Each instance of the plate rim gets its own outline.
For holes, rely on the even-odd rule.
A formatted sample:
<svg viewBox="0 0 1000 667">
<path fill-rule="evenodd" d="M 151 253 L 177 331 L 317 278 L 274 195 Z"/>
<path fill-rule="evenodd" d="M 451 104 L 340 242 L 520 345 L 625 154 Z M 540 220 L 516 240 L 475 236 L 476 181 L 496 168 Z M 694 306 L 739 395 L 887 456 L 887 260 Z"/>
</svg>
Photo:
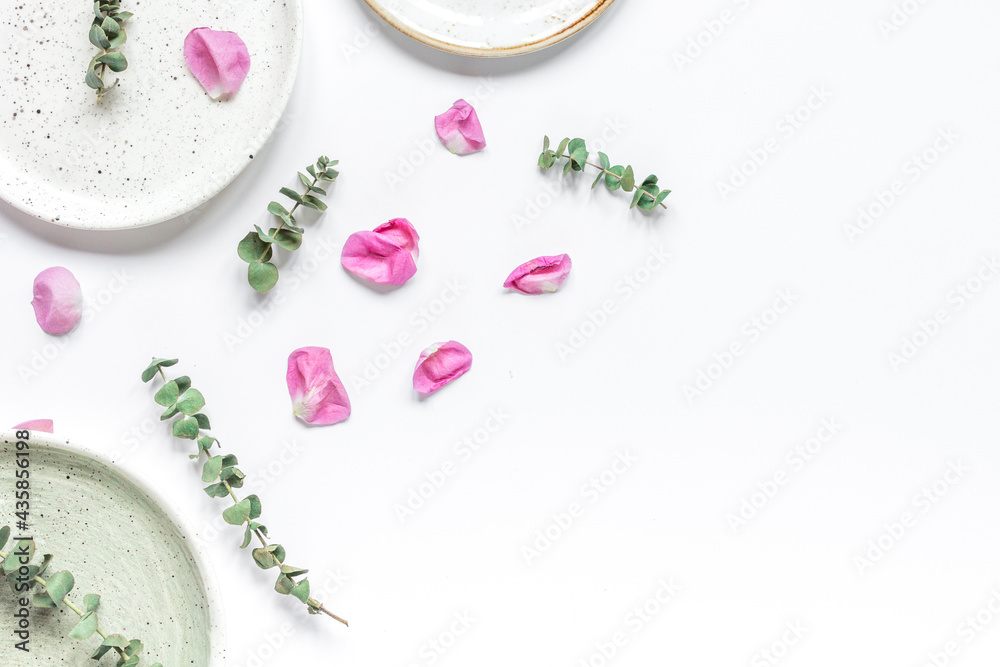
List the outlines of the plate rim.
<svg viewBox="0 0 1000 667">
<path fill-rule="evenodd" d="M 558 43 L 570 37 L 589 25 L 605 12 L 616 0 L 597 0 L 597 4 L 585 15 L 555 34 L 546 38 L 511 47 L 497 48 L 480 48 L 463 46 L 435 38 L 412 30 L 395 19 L 381 4 L 378 0 L 364 0 L 370 9 L 395 29 L 414 40 L 442 51 L 459 55 L 486 58 L 522 55 L 538 51 Z"/>
<path fill-rule="evenodd" d="M 225 608 L 222 603 L 220 584 L 205 545 L 196 536 L 190 521 L 167 501 L 162 493 L 152 487 L 150 483 L 122 465 L 116 464 L 103 454 L 59 436 L 42 431 L 10 428 L 0 430 L 0 441 L 9 443 L 18 441 L 16 434 L 20 429 L 29 431 L 31 444 L 69 452 L 81 456 L 90 458 L 106 466 L 145 493 L 185 536 L 185 542 L 201 574 L 210 613 L 210 667 L 221 667 L 226 664 L 227 636 Z"/>
<path fill-rule="evenodd" d="M 142 228 L 179 218 L 209 201 L 218 195 L 246 170 L 250 163 L 243 162 L 232 173 L 220 181 L 214 189 L 203 192 L 202 196 L 179 211 L 144 217 L 126 224 L 115 224 L 108 226 L 95 226 L 91 223 L 86 223 L 74 217 L 70 219 L 63 215 L 57 220 L 48 212 L 41 210 L 37 206 L 29 205 L 19 199 L 0 182 L 0 199 L 16 209 L 44 222 L 62 227 L 97 232 L 114 232 Z M 277 109 L 281 112 L 273 115 L 271 121 L 258 136 L 263 138 L 252 149 L 255 154 L 267 144 L 287 110 L 300 67 L 304 36 L 304 0 L 285 0 L 295 13 L 295 18 L 298 37 L 292 44 L 292 67 L 291 76 L 285 79 L 285 84 L 270 98 L 278 100 Z"/>
</svg>

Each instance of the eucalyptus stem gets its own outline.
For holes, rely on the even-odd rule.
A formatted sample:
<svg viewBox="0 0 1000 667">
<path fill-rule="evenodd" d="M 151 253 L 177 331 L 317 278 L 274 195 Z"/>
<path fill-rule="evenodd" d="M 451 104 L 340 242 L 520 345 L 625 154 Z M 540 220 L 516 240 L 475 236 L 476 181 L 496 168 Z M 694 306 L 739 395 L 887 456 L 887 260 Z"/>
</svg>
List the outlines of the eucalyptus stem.
<svg viewBox="0 0 1000 667">
<path fill-rule="evenodd" d="M 328 207 L 319 197 L 328 195 L 326 189 L 317 185 L 320 181 L 332 184 L 340 173 L 334 167 L 338 164 L 337 160 L 330 161 L 326 156 L 320 156 L 314 165 L 309 165 L 306 169 L 309 175 L 298 172 L 299 179 L 306 189 L 302 194 L 285 186 L 279 192 L 295 203 L 291 210 L 286 210 L 283 205 L 275 201 L 270 202 L 267 209 L 279 222 L 266 232 L 258 225 L 241 240 L 237 248 L 238 256 L 248 264 L 248 282 L 258 293 L 266 293 L 276 284 L 279 274 L 276 265 L 271 262 L 274 243 L 288 251 L 295 251 L 301 246 L 304 229 L 296 225 L 294 214 L 301 205 L 322 212 Z"/>
<path fill-rule="evenodd" d="M 0 562 L 11 589 L 16 594 L 25 594 L 35 587 L 40 588 L 32 597 L 32 606 L 40 608 L 55 608 L 62 604 L 75 613 L 80 619 L 69 634 L 72 639 L 85 640 L 96 634 L 103 640 L 91 656 L 96 661 L 113 649 L 119 657 L 116 667 L 137 667 L 140 663 L 140 654 L 144 646 L 138 639 L 128 640 L 121 634 L 108 635 L 100 626 L 97 612 L 101 598 L 95 594 L 84 595 L 84 610 L 67 597 L 75 585 L 75 577 L 69 572 L 64 570 L 55 573 L 46 579 L 44 575 L 53 557 L 47 553 L 40 564 L 31 564 L 36 551 L 34 540 L 30 539 L 17 540 L 12 551 L 5 553 L 2 549 L 9 540 L 11 531 L 9 526 L 3 526 L 0 530 Z M 158 661 L 149 667 L 163 667 Z"/>
<path fill-rule="evenodd" d="M 104 78 L 107 69 L 116 72 L 124 71 L 128 65 L 126 57 L 115 50 L 126 42 L 126 32 L 123 27 L 125 22 L 132 17 L 133 13 L 120 11 L 120 0 L 94 0 L 94 15 L 89 34 L 89 41 L 101 51 L 91 59 L 85 79 L 87 85 L 96 91 L 98 104 L 102 101 L 104 95 L 118 84 L 118 78 L 109 86 L 105 85 Z"/>
<path fill-rule="evenodd" d="M 308 195 L 309 192 L 313 190 L 320 177 L 318 175 L 313 178 L 312 182 L 306 184 L 306 191 L 302 195 Z M 279 223 L 273 234 L 268 234 L 272 236 L 275 236 L 285 228 L 286 222 L 285 218 L 279 218 Z M 294 214 L 301 204 L 301 201 L 297 201 L 293 207 L 288 212 L 288 218 L 294 220 Z M 267 253 L 269 246 L 267 247 L 257 259 L 258 263 L 264 261 L 264 258 Z"/>
<path fill-rule="evenodd" d="M 206 402 L 200 391 L 192 387 L 190 378 L 184 376 L 169 381 L 163 369 L 175 365 L 178 359 L 154 358 L 143 372 L 141 378 L 147 383 L 159 374 L 164 383 L 154 396 L 155 402 L 166 409 L 160 416 L 162 421 L 173 419 L 172 432 L 175 437 L 195 441 L 199 450 L 188 458 L 200 461 L 202 456 L 206 457 L 202 470 L 202 480 L 210 485 L 203 490 L 211 497 L 228 498 L 233 503 L 221 513 L 227 524 L 244 527 L 241 549 L 247 548 L 255 536 L 261 545 L 251 551 L 254 562 L 263 570 L 278 568 L 279 572 L 274 588 L 278 593 L 298 598 L 312 614 L 325 614 L 348 626 L 347 621 L 325 608 L 323 604 L 311 597 L 309 579 L 302 576 L 309 570 L 285 564 L 285 550 L 280 544 L 268 542 L 268 528 L 257 521 L 262 512 L 260 499 L 253 493 L 240 500 L 234 489 L 243 487 L 245 475 L 238 467 L 238 459 L 234 454 L 212 455 L 211 450 L 216 446 L 221 447 L 215 437 L 206 433 L 211 427 L 208 417 L 201 412 Z"/>
<path fill-rule="evenodd" d="M 638 207 L 643 210 L 649 211 L 659 206 L 665 209 L 664 199 L 672 192 L 667 189 L 661 189 L 658 184 L 658 178 L 654 175 L 649 176 L 637 186 L 631 165 L 623 166 L 619 165 L 613 166 L 605 153 L 599 151 L 600 164 L 588 161 L 590 154 L 583 139 L 577 138 L 572 139 L 564 138 L 555 151 L 551 150 L 549 137 L 545 136 L 543 142 L 543 150 L 538 159 L 538 166 L 547 170 L 554 166 L 558 159 L 567 158 L 563 169 L 564 175 L 570 171 L 583 172 L 588 165 L 601 170 L 592 185 L 592 190 L 602 179 L 610 191 L 621 189 L 627 192 L 635 191 L 630 208 Z"/>
</svg>

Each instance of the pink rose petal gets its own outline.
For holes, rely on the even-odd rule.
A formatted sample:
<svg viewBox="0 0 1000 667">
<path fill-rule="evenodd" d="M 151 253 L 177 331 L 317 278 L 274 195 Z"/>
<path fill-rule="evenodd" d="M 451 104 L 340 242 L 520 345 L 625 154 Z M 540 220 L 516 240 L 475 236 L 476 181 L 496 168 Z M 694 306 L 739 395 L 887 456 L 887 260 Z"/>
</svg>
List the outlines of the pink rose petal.
<svg viewBox="0 0 1000 667">
<path fill-rule="evenodd" d="M 401 285 L 406 283 L 417 271 L 415 260 L 419 253 L 418 247 L 419 237 L 415 229 L 406 219 L 398 218 L 381 225 L 374 230 L 354 233 L 347 240 L 343 249 L 341 260 L 343 267 L 350 272 L 378 284 Z"/>
<path fill-rule="evenodd" d="M 561 287 L 569 275 L 572 265 L 570 257 L 566 254 L 554 256 L 542 256 L 529 261 L 516 268 L 509 276 L 503 286 L 525 294 L 536 295 L 555 292 Z"/>
<path fill-rule="evenodd" d="M 63 267 L 51 267 L 38 274 L 34 281 L 32 305 L 34 309 L 36 319 L 42 330 L 49 334 L 60 335 L 71 331 L 79 322 L 82 316 L 83 295 L 80 284 L 69 270 Z"/>
<path fill-rule="evenodd" d="M 455 341 L 450 341 L 443 343 L 438 343 L 424 350 L 419 357 L 413 376 L 413 385 L 415 390 L 422 394 L 430 394 L 435 392 L 464 374 L 470 370 L 472 363 L 472 354 L 464 345 Z"/>
<path fill-rule="evenodd" d="M 212 99 L 217 100 L 224 95 L 227 99 L 238 91 L 250 68 L 250 56 L 246 44 L 235 32 L 218 31 L 205 27 L 193 29 L 184 40 L 184 57 L 190 69 Z"/>
<path fill-rule="evenodd" d="M 406 218 L 396 218 L 375 228 L 374 233 L 379 234 L 390 240 L 400 247 L 409 252 L 417 259 L 419 252 L 418 246 L 419 240 L 419 236 L 412 224 Z"/>
<path fill-rule="evenodd" d="M 475 109 L 463 99 L 458 99 L 451 108 L 442 114 L 435 117 L 435 129 L 441 141 L 453 154 L 465 155 L 485 149 L 486 143 L 481 124 Z"/>
<path fill-rule="evenodd" d="M 314 347 L 305 347 L 293 351 L 288 358 L 286 381 L 293 404 L 293 414 L 307 424 L 328 425 L 337 423 L 347 419 L 351 411 L 350 401 L 344 386 L 334 369 L 331 352 L 328 348 Z"/>
<path fill-rule="evenodd" d="M 30 430 L 49 433 L 54 433 L 54 424 L 52 420 L 46 419 L 38 419 L 20 423 L 13 427 L 13 430 Z"/>
</svg>

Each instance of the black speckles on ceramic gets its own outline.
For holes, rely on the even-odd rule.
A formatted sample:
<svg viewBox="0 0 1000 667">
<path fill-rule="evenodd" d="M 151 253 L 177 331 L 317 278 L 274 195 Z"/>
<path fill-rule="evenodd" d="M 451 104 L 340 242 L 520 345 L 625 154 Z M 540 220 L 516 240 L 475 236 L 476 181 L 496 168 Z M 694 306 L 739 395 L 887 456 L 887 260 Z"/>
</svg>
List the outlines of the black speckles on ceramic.
<svg viewBox="0 0 1000 667">
<path fill-rule="evenodd" d="M 69 448 L 43 443 L 42 434 L 33 434 L 30 440 L 31 522 L 30 535 L 35 539 L 39 553 L 54 553 L 50 572 L 66 569 L 73 573 L 77 582 L 69 598 L 80 604 L 84 595 L 93 592 L 102 596 L 98 614 L 105 632 L 118 632 L 145 642 L 143 664 L 215 666 L 220 663 L 221 622 L 210 605 L 210 594 L 188 540 L 167 513 L 143 490 L 113 467 Z M 88 657 L 100 641 L 76 641 L 67 636 L 78 619 L 66 606 L 51 610 L 31 609 L 31 651 L 16 658 L 18 667 L 63 665 L 77 667 L 97 664 Z M 0 525 L 14 524 L 15 445 L 9 434 L 0 441 Z M 0 648 L 0 664 L 6 666 L 12 650 L 14 600 L 5 582 L 0 597 L 0 637 L 6 638 Z"/>
<path fill-rule="evenodd" d="M 128 40 L 121 50 L 130 64 L 122 74 L 107 73 L 106 82 L 121 81 L 98 105 L 95 92 L 84 84 L 87 65 L 97 50 L 88 41 L 93 4 L 76 0 L 51 0 L 41 3 L 17 2 L 0 17 L 0 55 L 5 63 L 3 93 L 0 97 L 0 196 L 18 208 L 55 224 L 88 229 L 124 229 L 175 218 L 206 202 L 239 174 L 275 129 L 289 99 L 298 67 L 302 30 L 302 0 L 204 0 L 173 3 L 123 0 L 121 8 L 136 15 L 125 24 Z M 191 29 L 204 26 L 238 32 L 251 53 L 251 69 L 240 90 L 230 101 L 213 102 L 187 68 L 183 55 L 183 40 Z"/>
</svg>

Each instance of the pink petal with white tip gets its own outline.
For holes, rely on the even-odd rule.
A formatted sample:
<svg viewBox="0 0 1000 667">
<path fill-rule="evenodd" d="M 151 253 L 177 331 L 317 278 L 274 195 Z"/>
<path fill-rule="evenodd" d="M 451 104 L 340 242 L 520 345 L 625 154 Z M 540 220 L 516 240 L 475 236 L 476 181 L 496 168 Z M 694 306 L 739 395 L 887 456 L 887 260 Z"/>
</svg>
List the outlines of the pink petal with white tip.
<svg viewBox="0 0 1000 667">
<path fill-rule="evenodd" d="M 213 30 L 206 27 L 193 29 L 185 38 L 184 47 L 184 55 L 189 68 L 213 100 L 230 97 L 238 91 L 250 68 L 250 56 L 247 46 L 235 32 Z"/>
<path fill-rule="evenodd" d="M 82 317 L 83 309 L 83 296 L 80 284 L 70 271 L 63 267 L 51 267 L 38 274 L 34 281 L 32 305 L 35 313 L 36 320 L 44 332 L 54 335 L 61 335 L 67 333 L 76 327 Z"/>
<path fill-rule="evenodd" d="M 472 353 L 463 345 L 455 341 L 451 341 L 443 343 L 438 343 L 429 347 L 422 352 L 416 365 L 413 377 L 413 385 L 415 390 L 422 394 L 430 394 L 437 391 L 469 371 L 472 364 Z"/>
<path fill-rule="evenodd" d="M 463 99 L 458 99 L 451 108 L 442 114 L 435 117 L 435 129 L 442 143 L 454 154 L 465 155 L 485 149 L 486 143 L 482 127 L 475 109 Z"/>
<path fill-rule="evenodd" d="M 566 254 L 554 256 L 541 256 L 519 266 L 512 272 L 504 283 L 504 287 L 516 290 L 524 294 L 535 295 L 555 292 L 561 287 L 569 275 L 572 265 L 570 257 Z"/>
<path fill-rule="evenodd" d="M 351 405 L 345 388 L 335 371 L 330 349 L 318 347 L 305 347 L 293 351 L 288 358 L 286 381 L 293 404 L 293 414 L 306 423 L 316 425 L 330 425 L 346 420 L 351 412 Z"/>
</svg>

